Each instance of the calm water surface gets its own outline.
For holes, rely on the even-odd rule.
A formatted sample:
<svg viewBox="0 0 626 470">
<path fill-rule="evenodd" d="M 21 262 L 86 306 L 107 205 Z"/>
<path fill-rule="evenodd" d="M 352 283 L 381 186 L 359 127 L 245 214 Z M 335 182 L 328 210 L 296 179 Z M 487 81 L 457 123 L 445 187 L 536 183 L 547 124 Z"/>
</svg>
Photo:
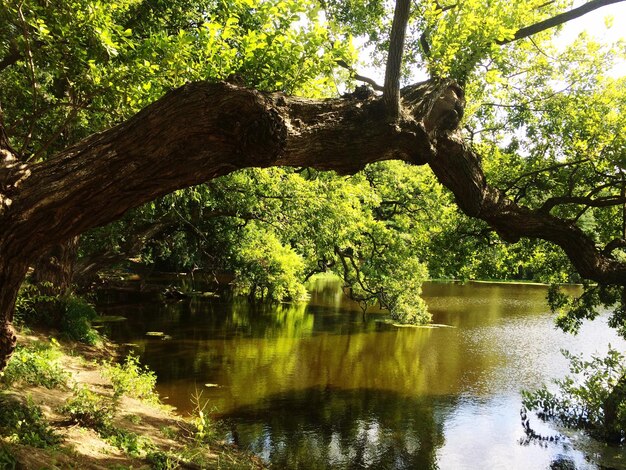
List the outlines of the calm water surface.
<svg viewBox="0 0 626 470">
<path fill-rule="evenodd" d="M 336 280 L 324 278 L 314 282 L 309 304 L 253 308 L 245 301 L 196 300 L 168 303 L 117 297 L 104 300 L 101 310 L 129 319 L 109 326 L 113 340 L 136 344 L 142 360 L 157 373 L 159 394 L 182 412 L 192 411 L 191 396 L 199 390 L 217 415 L 226 421 L 230 430 L 227 438 L 254 452 L 277 468 L 470 469 L 546 469 L 557 462 L 571 466 L 558 468 L 596 469 L 598 462 L 613 468 L 626 468 L 624 449 L 604 447 L 580 434 L 570 434 L 559 444 L 519 444 L 524 435 L 519 416 L 521 388 L 531 389 L 567 373 L 567 362 L 558 351 L 564 348 L 576 353 L 605 353 L 608 343 L 625 352 L 626 346 L 608 327 L 604 318 L 585 324 L 579 336 L 566 335 L 555 329 L 545 301 L 545 287 L 520 285 L 428 283 L 423 292 L 435 321 L 452 328 L 397 328 L 383 322 L 383 313 L 368 313 L 365 320 L 359 308 L 345 298 Z M 552 435 L 560 432 L 531 417 L 531 425 L 542 434 Z M 148 331 L 161 331 L 172 338 L 165 340 L 144 335 Z"/>
</svg>

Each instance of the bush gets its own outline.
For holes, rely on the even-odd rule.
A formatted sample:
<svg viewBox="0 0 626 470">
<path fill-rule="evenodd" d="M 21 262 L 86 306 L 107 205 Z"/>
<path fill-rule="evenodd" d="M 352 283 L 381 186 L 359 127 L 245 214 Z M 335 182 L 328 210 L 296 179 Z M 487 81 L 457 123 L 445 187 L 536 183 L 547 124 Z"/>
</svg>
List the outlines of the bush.
<svg viewBox="0 0 626 470">
<path fill-rule="evenodd" d="M 114 446 L 133 456 L 137 456 L 152 448 L 151 441 L 132 432 L 114 426 L 113 421 L 115 414 L 116 400 L 100 395 L 85 388 L 80 388 L 74 391 L 74 396 L 67 400 L 61 411 L 69 416 L 74 423 L 92 429 Z"/>
<path fill-rule="evenodd" d="M 69 374 L 62 369 L 58 362 L 61 355 L 56 340 L 52 339 L 49 344 L 37 343 L 33 346 L 27 347 L 18 347 L 9 362 L 3 373 L 1 373 L 1 382 L 6 388 L 17 382 L 22 382 L 30 385 L 41 386 L 48 388 L 62 387 L 66 385 Z"/>
<path fill-rule="evenodd" d="M 48 425 L 39 406 L 35 405 L 29 397 L 25 404 L 14 398 L 7 396 L 0 396 L 0 435 L 7 437 L 13 442 L 40 448 L 44 448 L 56 445 L 60 442 L 60 438 Z"/>
<path fill-rule="evenodd" d="M 91 323 L 97 315 L 93 306 L 84 298 L 72 295 L 63 299 L 64 307 L 64 312 L 61 322 L 61 330 L 68 338 L 88 344 L 93 345 L 97 343 L 99 339 L 98 333 L 91 327 Z"/>
<path fill-rule="evenodd" d="M 531 392 L 523 390 L 523 405 L 530 410 L 537 410 L 540 419 L 557 421 L 567 426 L 588 429 L 595 437 L 614 442 L 626 439 L 626 364 L 624 356 L 609 346 L 609 351 L 605 357 L 593 356 L 590 361 L 583 360 L 582 356 L 573 355 L 566 351 L 561 352 L 570 360 L 570 372 L 575 376 L 568 376 L 555 382 L 559 389 L 557 393 L 550 392 L 546 386 Z"/>
<path fill-rule="evenodd" d="M 114 390 L 114 395 L 118 397 L 125 395 L 130 397 L 143 399 L 155 402 L 159 400 L 155 390 L 157 376 L 145 366 L 141 366 L 138 357 L 129 354 L 125 359 L 123 364 L 108 365 L 105 369 L 105 376 L 111 380 Z"/>
<path fill-rule="evenodd" d="M 74 423 L 99 431 L 111 428 L 114 415 L 115 405 L 114 401 L 91 391 L 85 388 L 79 388 L 74 391 L 73 396 L 67 400 L 61 411 L 69 416 Z"/>
<path fill-rule="evenodd" d="M 194 428 L 193 438 L 199 443 L 206 444 L 213 442 L 216 438 L 217 434 L 217 427 L 215 422 L 206 411 L 208 402 L 202 400 L 202 392 L 196 392 L 192 398 L 192 403 L 194 406 L 194 410 L 191 422 Z"/>
<path fill-rule="evenodd" d="M 25 284 L 20 291 L 16 301 L 15 312 L 16 323 L 21 326 L 28 325 L 40 325 L 52 328 L 60 328 L 61 333 L 69 339 L 92 345 L 96 344 L 99 339 L 99 335 L 91 326 L 91 322 L 97 315 L 95 309 L 85 298 L 72 294 L 61 296 L 53 296 L 45 294 L 35 285 Z"/>
</svg>

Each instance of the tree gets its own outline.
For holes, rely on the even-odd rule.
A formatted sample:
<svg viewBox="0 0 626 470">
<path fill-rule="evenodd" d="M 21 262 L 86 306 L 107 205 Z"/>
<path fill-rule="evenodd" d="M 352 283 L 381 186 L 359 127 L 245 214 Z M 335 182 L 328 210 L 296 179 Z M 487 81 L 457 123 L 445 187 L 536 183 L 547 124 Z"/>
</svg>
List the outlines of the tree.
<svg viewBox="0 0 626 470">
<path fill-rule="evenodd" d="M 440 182 L 452 192 L 458 205 L 467 215 L 483 220 L 509 243 L 524 237 L 546 240 L 561 247 L 581 276 L 604 285 L 626 286 L 626 264 L 613 256 L 613 251 L 626 243 L 617 239 L 600 249 L 593 238 L 569 219 L 552 215 L 550 211 L 560 200 L 536 209 L 519 204 L 502 190 L 488 185 L 479 154 L 457 129 L 464 114 L 465 93 L 461 85 L 472 86 L 471 75 L 484 60 L 506 63 L 498 45 L 521 39 L 567 20 L 571 15 L 616 2 L 595 0 L 581 8 L 527 28 L 518 23 L 523 20 L 539 20 L 562 10 L 558 2 L 514 16 L 515 8 L 502 6 L 509 14 L 503 22 L 491 21 L 479 28 L 480 17 L 469 15 L 465 22 L 455 21 L 477 4 L 449 6 L 423 3 L 418 25 L 426 35 L 421 38 L 421 53 L 434 77 L 425 82 L 399 88 L 401 60 L 389 60 L 383 96 L 370 95 L 321 100 L 292 97 L 282 92 L 261 92 L 225 82 L 193 82 L 169 92 L 125 121 L 109 129 L 75 142 L 39 164 L 21 160 L 29 145 L 15 151 L 3 128 L 0 140 L 2 163 L 0 170 L 0 219 L 3 230 L 0 236 L 0 315 L 2 319 L 0 342 L 0 370 L 16 344 L 11 323 L 16 294 L 28 268 L 46 248 L 121 217 L 127 210 L 174 190 L 222 176 L 241 168 L 278 166 L 307 167 L 350 175 L 370 163 L 396 158 L 417 166 L 428 164 Z M 47 25 L 36 24 L 42 44 L 28 40 L 31 29 L 20 4 L 10 11 L 17 14 L 15 48 L 10 40 L 2 65 L 21 62 L 30 75 L 32 114 L 40 110 L 39 84 L 31 63 L 37 46 L 44 50 Z M 400 0 L 390 33 L 389 58 L 403 54 L 408 2 Z M 111 57 L 132 29 L 94 27 L 102 52 Z M 585 199 L 563 201 L 594 207 L 623 204 L 624 198 L 595 199 L 596 192 Z M 138 108 L 151 98 L 129 99 Z M 142 6 L 128 4 L 121 9 L 124 14 Z M 229 36 L 221 33 L 225 48 L 230 45 Z M 354 18 L 355 28 L 368 18 Z M 468 41 L 452 41 L 449 36 L 460 36 Z M 182 24 L 186 26 L 194 22 L 183 16 Z M 458 24 L 475 26 L 460 31 Z M 165 42 L 172 51 L 178 45 Z M 147 75 L 152 64 L 144 64 Z M 90 68 L 95 77 L 101 72 Z"/>
</svg>

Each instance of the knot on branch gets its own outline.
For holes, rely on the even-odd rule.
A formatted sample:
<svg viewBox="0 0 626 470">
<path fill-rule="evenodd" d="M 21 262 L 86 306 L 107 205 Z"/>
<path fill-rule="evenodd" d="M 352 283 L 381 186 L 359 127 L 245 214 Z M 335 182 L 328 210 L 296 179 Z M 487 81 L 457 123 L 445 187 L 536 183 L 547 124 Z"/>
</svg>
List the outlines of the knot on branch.
<svg viewBox="0 0 626 470">
<path fill-rule="evenodd" d="M 403 107 L 408 110 L 415 120 L 423 122 L 427 131 L 431 136 L 443 131 L 450 131 L 457 128 L 464 114 L 465 98 L 463 89 L 453 80 L 436 78 L 418 84 L 407 87 L 402 90 L 402 99 Z"/>
<path fill-rule="evenodd" d="M 250 166 L 265 166 L 272 165 L 276 159 L 283 153 L 287 140 L 288 130 L 280 111 L 276 108 L 276 103 L 262 93 L 224 83 L 222 99 L 224 104 L 221 110 L 220 117 L 222 127 L 227 131 L 238 144 L 238 151 L 241 161 L 237 166 L 242 168 Z"/>
<path fill-rule="evenodd" d="M 442 91 L 432 103 L 431 109 L 424 120 L 425 127 L 430 134 L 437 134 L 442 131 L 452 131 L 458 127 L 464 114 L 465 99 L 463 90 L 455 83 L 450 83 Z"/>
<path fill-rule="evenodd" d="M 370 86 L 366 85 L 362 85 L 356 87 L 352 93 L 346 93 L 342 95 L 342 98 L 346 99 L 367 100 L 376 96 L 376 94 Z"/>
</svg>

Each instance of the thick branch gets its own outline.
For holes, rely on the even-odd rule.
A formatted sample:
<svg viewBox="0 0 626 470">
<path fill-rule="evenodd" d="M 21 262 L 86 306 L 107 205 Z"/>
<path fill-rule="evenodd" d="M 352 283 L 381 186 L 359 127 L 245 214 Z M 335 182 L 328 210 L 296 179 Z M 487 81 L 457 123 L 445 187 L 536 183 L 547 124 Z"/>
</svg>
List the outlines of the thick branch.
<svg viewBox="0 0 626 470">
<path fill-rule="evenodd" d="M 400 114 L 400 85 L 401 67 L 406 30 L 409 18 L 410 8 L 410 0 L 396 0 L 396 3 L 390 38 L 390 42 L 385 73 L 384 89 L 383 94 L 384 100 L 389 117 L 393 120 L 397 119 Z"/>
<path fill-rule="evenodd" d="M 21 52 L 19 50 L 15 42 L 12 42 L 9 50 L 7 55 L 0 60 L 0 72 L 6 68 L 14 64 L 22 58 Z"/>
<path fill-rule="evenodd" d="M 617 261 L 598 249 L 593 240 L 577 227 L 569 222 L 547 214 L 533 211 L 506 198 L 502 192 L 488 185 L 485 176 L 473 151 L 466 146 L 458 136 L 451 133 L 438 138 L 437 157 L 429 162 L 439 181 L 454 193 L 457 204 L 467 215 L 482 219 L 495 229 L 505 241 L 516 242 L 523 237 L 546 240 L 554 243 L 562 248 L 582 277 L 606 284 L 626 285 L 626 264 Z"/>
<path fill-rule="evenodd" d="M 621 2 L 626 0 L 593 0 L 569 11 L 562 13 L 550 18 L 529 26 L 521 28 L 516 32 L 513 38 L 504 40 L 496 41 L 497 44 L 502 45 L 507 44 L 525 38 L 575 19 L 602 7 Z"/>
<path fill-rule="evenodd" d="M 241 168 L 277 166 L 306 166 L 352 174 L 368 163 L 388 159 L 398 159 L 422 164 L 433 155 L 430 141 L 422 123 L 448 85 L 444 82 L 430 81 L 407 89 L 406 108 L 414 117 L 398 126 L 389 124 L 380 99 L 359 101 L 339 99 L 320 101 L 288 97 L 278 93 L 264 94 L 227 84 L 193 83 L 171 92 L 126 122 L 100 134 L 95 134 L 42 164 L 30 165 L 20 170 L 19 190 L 13 189 L 11 203 L 0 216 L 0 223 L 10 234 L 0 234 L 0 260 L 7 251 L 30 256 L 50 245 L 116 219 L 129 209 L 179 188 L 200 183 Z"/>
</svg>

